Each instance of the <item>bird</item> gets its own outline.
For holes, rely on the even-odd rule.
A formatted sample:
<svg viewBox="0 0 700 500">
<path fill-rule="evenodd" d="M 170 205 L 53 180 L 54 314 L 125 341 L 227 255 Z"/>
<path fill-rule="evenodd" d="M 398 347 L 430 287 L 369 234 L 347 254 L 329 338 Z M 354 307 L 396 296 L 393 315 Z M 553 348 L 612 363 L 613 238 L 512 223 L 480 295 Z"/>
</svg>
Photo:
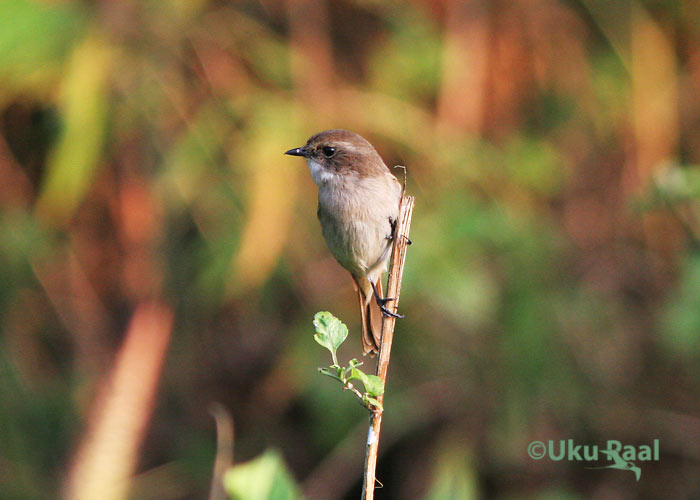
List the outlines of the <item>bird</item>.
<svg viewBox="0 0 700 500">
<path fill-rule="evenodd" d="M 634 472 L 637 481 L 639 481 L 641 474 L 641 469 L 632 462 L 624 460 L 619 454 L 616 450 L 599 450 L 603 453 L 614 460 L 614 463 L 611 465 L 599 467 L 585 467 L 588 469 L 603 469 L 607 468 L 623 470 L 629 470 Z"/>
<path fill-rule="evenodd" d="M 339 129 L 321 131 L 309 138 L 304 146 L 287 150 L 285 154 L 305 158 L 314 181 L 318 188 L 318 207 L 317 214 L 324 238 L 330 251 L 339 264 L 351 274 L 358 298 L 361 313 L 362 339 L 363 354 L 373 356 L 378 352 L 381 338 L 381 327 L 383 315 L 403 317 L 387 309 L 386 303 L 394 299 L 382 297 L 382 277 L 386 271 L 393 244 L 393 239 L 403 188 L 401 184 L 391 172 L 375 149 L 365 138 L 351 131 Z"/>
</svg>

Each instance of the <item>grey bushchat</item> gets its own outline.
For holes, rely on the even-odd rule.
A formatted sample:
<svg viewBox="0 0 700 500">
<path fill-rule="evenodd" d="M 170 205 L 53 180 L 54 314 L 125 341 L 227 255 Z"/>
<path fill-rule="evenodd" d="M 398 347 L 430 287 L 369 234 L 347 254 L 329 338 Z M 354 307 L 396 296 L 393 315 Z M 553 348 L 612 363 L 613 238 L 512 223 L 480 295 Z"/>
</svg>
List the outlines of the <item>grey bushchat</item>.
<svg viewBox="0 0 700 500">
<path fill-rule="evenodd" d="M 399 211 L 402 187 L 371 144 L 361 136 L 346 130 L 336 129 L 321 132 L 311 137 L 304 146 L 288 150 L 285 154 L 304 157 L 307 161 L 312 177 L 318 187 L 318 216 L 325 240 L 331 252 L 340 265 L 350 272 L 357 290 L 361 314 L 363 353 L 374 355 L 378 350 L 381 333 L 382 313 L 397 316 L 384 306 L 392 298 L 382 298 L 382 277 L 386 270 L 393 243 L 393 235 Z"/>
</svg>

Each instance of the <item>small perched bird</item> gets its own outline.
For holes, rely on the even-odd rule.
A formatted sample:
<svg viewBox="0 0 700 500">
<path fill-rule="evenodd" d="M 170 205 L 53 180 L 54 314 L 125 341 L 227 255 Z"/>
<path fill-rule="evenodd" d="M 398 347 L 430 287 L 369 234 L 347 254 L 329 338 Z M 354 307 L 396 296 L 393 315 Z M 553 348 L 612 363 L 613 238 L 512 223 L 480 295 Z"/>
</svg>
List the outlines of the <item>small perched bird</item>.
<svg viewBox="0 0 700 500">
<path fill-rule="evenodd" d="M 399 211 L 402 187 L 370 143 L 358 134 L 346 130 L 336 129 L 321 132 L 311 137 L 304 146 L 288 150 L 285 154 L 304 157 L 307 161 L 312 176 L 319 189 L 318 216 L 326 242 L 335 259 L 351 274 L 357 291 L 361 313 L 363 353 L 374 355 L 378 350 L 381 333 L 382 313 L 398 317 L 384 306 L 391 298 L 382 298 L 381 279 L 386 270 L 392 247 L 394 230 Z"/>
</svg>

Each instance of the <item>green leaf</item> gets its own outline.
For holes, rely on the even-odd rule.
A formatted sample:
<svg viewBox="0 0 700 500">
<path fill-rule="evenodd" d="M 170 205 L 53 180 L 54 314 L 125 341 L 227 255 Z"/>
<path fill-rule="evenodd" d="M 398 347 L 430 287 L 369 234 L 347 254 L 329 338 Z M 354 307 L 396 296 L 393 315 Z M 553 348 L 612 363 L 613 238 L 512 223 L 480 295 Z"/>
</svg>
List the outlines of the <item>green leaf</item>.
<svg viewBox="0 0 700 500">
<path fill-rule="evenodd" d="M 225 473 L 223 478 L 224 488 L 232 500 L 302 500 L 299 490 L 287 469 L 279 452 L 275 450 L 268 450 L 264 454 L 249 462 L 234 466 Z"/>
<path fill-rule="evenodd" d="M 314 338 L 318 343 L 329 350 L 333 356 L 335 365 L 337 365 L 337 361 L 335 357 L 337 349 L 344 341 L 347 337 L 348 333 L 347 327 L 337 318 L 327 311 L 323 311 L 315 314 L 313 323 L 316 331 Z"/>
<path fill-rule="evenodd" d="M 353 367 L 351 369 L 351 373 L 350 380 L 354 379 L 359 380 L 366 386 L 369 382 L 368 381 L 368 376 L 361 370 L 357 368 Z"/>
<path fill-rule="evenodd" d="M 355 358 L 354 358 L 349 361 L 348 365 L 350 365 L 348 367 L 344 369 L 344 374 L 346 378 L 350 377 L 351 379 L 352 371 L 355 367 L 361 366 L 364 363 L 359 361 Z"/>
<path fill-rule="evenodd" d="M 354 358 L 350 360 L 348 364 L 350 369 L 363 365 L 363 362 L 360 361 L 355 358 Z"/>
<path fill-rule="evenodd" d="M 335 370 L 331 368 L 319 367 L 319 372 L 330 377 L 335 379 L 341 382 L 343 382 L 342 378 L 338 375 L 337 370 Z"/>
<path fill-rule="evenodd" d="M 367 381 L 363 381 L 366 391 L 371 395 L 375 397 L 381 396 L 384 392 L 384 384 L 378 376 L 374 375 L 367 375 Z"/>
<path fill-rule="evenodd" d="M 363 399 L 363 401 L 366 405 L 368 404 L 373 406 L 380 410 L 383 410 L 383 406 L 376 398 L 366 395 L 365 395 Z"/>
<path fill-rule="evenodd" d="M 351 370 L 351 375 L 350 379 L 355 379 L 359 380 L 363 383 L 365 390 L 370 396 L 377 397 L 381 396 L 384 392 L 384 385 L 381 379 L 375 375 L 368 375 L 357 368 L 353 367 Z"/>
</svg>

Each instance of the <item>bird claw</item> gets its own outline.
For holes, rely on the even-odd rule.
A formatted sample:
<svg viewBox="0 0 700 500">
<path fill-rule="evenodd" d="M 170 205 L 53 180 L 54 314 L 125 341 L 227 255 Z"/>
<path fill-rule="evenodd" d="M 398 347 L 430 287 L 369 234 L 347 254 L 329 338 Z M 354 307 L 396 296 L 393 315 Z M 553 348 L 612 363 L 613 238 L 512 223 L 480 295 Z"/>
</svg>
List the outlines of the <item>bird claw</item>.
<svg viewBox="0 0 700 500">
<path fill-rule="evenodd" d="M 386 304 L 391 301 L 395 300 L 395 298 L 391 297 L 384 298 L 380 297 L 376 286 L 374 282 L 370 280 L 373 290 L 375 299 L 378 305 L 384 316 L 387 316 L 401 319 L 406 316 L 390 311 L 386 306 Z"/>
<path fill-rule="evenodd" d="M 391 311 L 385 306 L 380 304 L 379 306 L 381 311 L 382 311 L 383 315 L 391 317 L 400 319 L 405 317 L 405 316 Z"/>
</svg>

